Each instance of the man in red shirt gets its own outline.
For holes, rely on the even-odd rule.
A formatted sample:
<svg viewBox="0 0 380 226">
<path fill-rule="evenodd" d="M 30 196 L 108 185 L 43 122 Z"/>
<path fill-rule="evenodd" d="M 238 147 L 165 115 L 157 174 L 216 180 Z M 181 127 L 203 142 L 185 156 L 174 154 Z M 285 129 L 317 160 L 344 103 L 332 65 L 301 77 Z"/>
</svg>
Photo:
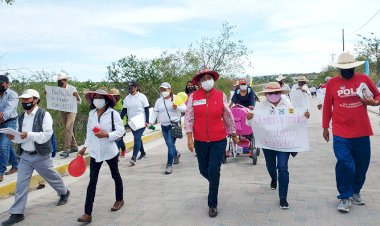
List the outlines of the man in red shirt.
<svg viewBox="0 0 380 226">
<path fill-rule="evenodd" d="M 333 62 L 331 65 L 341 70 L 339 75 L 333 78 L 327 83 L 326 94 L 323 106 L 323 137 L 328 143 L 329 139 L 329 127 L 330 121 L 332 118 L 333 149 L 337 160 L 336 169 L 336 181 L 339 194 L 337 197 L 340 201 L 337 209 L 342 212 L 348 212 L 351 205 L 351 201 L 358 205 L 363 205 L 365 204 L 360 195 L 360 190 L 364 184 L 370 160 L 370 141 L 369 136 L 373 135 L 372 129 L 367 111 L 367 105 L 375 106 L 380 104 L 380 94 L 374 83 L 368 76 L 354 72 L 356 67 L 364 63 L 364 61 L 355 61 L 354 56 L 348 53 L 342 53 L 339 57 L 338 62 Z M 365 83 L 373 94 L 373 98 L 365 98 L 361 99 L 356 92 L 361 83 Z"/>
</svg>

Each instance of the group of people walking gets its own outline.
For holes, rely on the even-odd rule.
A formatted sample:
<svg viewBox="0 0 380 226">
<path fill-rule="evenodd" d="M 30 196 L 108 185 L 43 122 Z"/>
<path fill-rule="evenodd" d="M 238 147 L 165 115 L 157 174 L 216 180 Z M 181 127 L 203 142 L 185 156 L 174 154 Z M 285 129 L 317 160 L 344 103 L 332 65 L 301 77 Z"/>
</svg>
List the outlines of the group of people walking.
<svg viewBox="0 0 380 226">
<path fill-rule="evenodd" d="M 226 95 L 214 86 L 220 76 L 216 71 L 204 68 L 186 84 L 186 92 L 189 96 L 186 104 L 175 105 L 172 87 L 167 81 L 159 85 L 160 96 L 156 101 L 151 115 L 147 97 L 140 92 L 137 82 L 133 81 L 128 83 L 129 94 L 123 99 L 121 112 L 115 111 L 115 105 L 121 102 L 119 91 L 111 92 L 101 89 L 84 93 L 90 107 L 87 124 L 85 144 L 79 151 L 71 128 L 76 116 L 61 113 L 65 127 L 65 150 L 63 157 L 68 156 L 70 152 L 78 151 L 77 155 L 84 155 L 88 149 L 90 157 L 90 180 L 87 188 L 84 213 L 77 221 L 88 223 L 92 222 L 92 213 L 99 173 L 103 162 L 107 162 L 115 185 L 115 202 L 110 211 L 117 211 L 124 206 L 123 182 L 118 168 L 120 149 L 125 153 L 119 141 L 126 134 L 122 119 L 126 115 L 134 137 L 133 155 L 130 161 L 131 167 L 146 155 L 141 138 L 146 127 L 159 121 L 168 151 L 165 174 L 172 174 L 174 164 L 178 164 L 181 155 L 175 145 L 177 137 L 172 131 L 180 124 L 182 114 L 185 114 L 184 127 L 186 133 L 188 150 L 196 153 L 200 173 L 209 183 L 208 199 L 209 217 L 216 217 L 218 213 L 218 195 L 222 160 L 225 154 L 227 143 L 227 133 L 231 135 L 233 143 L 238 144 L 239 140 L 234 123 L 234 119 L 230 108 L 232 104 L 241 104 L 251 110 L 246 119 L 248 125 L 254 118 L 256 109 L 266 109 L 274 115 L 292 113 L 293 106 L 288 94 L 292 90 L 284 82 L 285 77 L 279 76 L 276 81 L 265 84 L 262 94 L 267 98 L 260 103 L 252 87 L 248 86 L 246 80 L 240 80 L 239 88 L 235 90 L 230 105 Z M 323 108 L 323 138 L 328 142 L 330 138 L 329 126 L 332 119 L 333 148 L 337 161 L 335 169 L 339 203 L 337 209 L 343 212 L 349 212 L 351 201 L 359 205 L 365 205 L 360 192 L 364 184 L 370 160 L 370 137 L 373 133 L 366 108 L 367 105 L 380 105 L 380 94 L 370 77 L 355 72 L 355 68 L 363 63 L 357 62 L 350 53 L 342 53 L 337 62 L 331 64 L 340 70 L 339 74 L 327 82 Z M 53 132 L 53 122 L 49 112 L 39 107 L 40 95 L 36 90 L 30 89 L 24 91 L 21 96 L 9 89 L 9 79 L 5 76 L 0 76 L 0 126 L 17 129 L 20 133 L 20 137 L 0 134 L 2 153 L 0 168 L 0 179 L 2 179 L 7 164 L 11 161 L 12 167 L 7 173 L 18 172 L 15 200 L 9 212 L 12 216 L 1 225 L 11 225 L 23 220 L 30 179 L 34 169 L 54 188 L 59 196 L 58 206 L 66 204 L 70 194 L 61 177 L 53 168 L 53 164 L 50 154 L 52 150 L 51 139 Z M 275 189 L 279 188 L 279 206 L 283 209 L 289 208 L 287 197 L 289 180 L 288 161 L 290 156 L 296 157 L 297 153 L 284 150 L 280 148 L 263 149 L 270 180 L 269 187 Z M 355 89 L 364 82 L 372 93 L 373 97 L 358 98 Z M 66 74 L 58 78 L 58 86 L 71 89 L 79 104 L 81 100 L 76 90 L 68 85 Z M 292 89 L 302 91 L 307 96 L 310 92 L 306 85 L 308 79 L 301 77 Z M 21 155 L 19 163 L 12 147 L 12 142 L 19 144 Z M 20 98 L 24 111 L 18 114 L 16 109 Z M 306 107 L 302 114 L 307 120 L 311 115 Z"/>
</svg>

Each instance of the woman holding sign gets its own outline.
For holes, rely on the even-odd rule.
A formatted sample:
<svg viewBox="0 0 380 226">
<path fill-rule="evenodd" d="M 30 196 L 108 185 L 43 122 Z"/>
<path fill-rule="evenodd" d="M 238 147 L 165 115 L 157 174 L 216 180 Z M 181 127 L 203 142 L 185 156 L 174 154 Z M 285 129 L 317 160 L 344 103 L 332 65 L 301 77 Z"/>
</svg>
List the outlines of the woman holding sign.
<svg viewBox="0 0 380 226">
<path fill-rule="evenodd" d="M 271 178 L 270 188 L 273 190 L 277 188 L 277 179 L 279 184 L 280 209 L 288 209 L 289 205 L 287 201 L 287 196 L 289 180 L 288 163 L 289 155 L 295 156 L 297 152 L 289 152 L 283 148 L 277 148 L 277 144 L 271 144 L 265 143 L 265 145 L 261 144 L 263 148 L 263 152 L 265 157 L 267 170 Z M 282 89 L 279 83 L 275 82 L 269 82 L 265 87 L 262 93 L 266 96 L 267 100 L 257 105 L 254 112 L 261 116 L 262 115 L 266 118 L 278 116 L 278 117 L 295 114 L 295 111 L 291 103 L 280 94 L 285 94 L 290 91 Z M 266 124 L 262 122 L 260 131 L 264 131 L 267 129 L 266 137 L 275 136 L 280 136 L 280 134 L 274 134 L 273 130 L 270 130 L 269 127 L 272 121 Z M 248 121 L 252 128 L 256 127 L 255 122 L 253 119 L 255 113 L 249 113 L 247 116 Z M 258 142 L 262 141 L 261 134 L 254 135 Z M 309 118 L 310 116 L 309 112 L 305 112 L 303 117 Z M 260 120 L 257 115 L 255 119 Z M 268 147 L 273 146 L 270 150 Z M 260 129 L 256 128 L 254 129 L 258 130 Z"/>
<path fill-rule="evenodd" d="M 185 99 L 179 99 L 179 95 L 175 97 L 173 94 L 170 83 L 165 82 L 160 85 L 160 93 L 161 97 L 156 101 L 153 112 L 149 121 L 152 125 L 158 119 L 161 124 L 162 131 L 166 144 L 168 148 L 168 157 L 165 174 L 172 174 L 172 164 L 178 164 L 181 154 L 177 150 L 175 144 L 177 137 L 173 136 L 172 131 L 172 124 L 175 123 L 180 123 L 180 119 L 181 113 L 186 111 Z"/>
</svg>

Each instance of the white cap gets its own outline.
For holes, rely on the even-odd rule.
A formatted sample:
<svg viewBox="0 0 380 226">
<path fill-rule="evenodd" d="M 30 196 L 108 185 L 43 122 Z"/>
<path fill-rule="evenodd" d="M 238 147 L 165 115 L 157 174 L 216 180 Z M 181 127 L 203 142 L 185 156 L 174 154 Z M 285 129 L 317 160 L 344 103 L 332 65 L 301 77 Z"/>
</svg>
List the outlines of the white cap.
<svg viewBox="0 0 380 226">
<path fill-rule="evenodd" d="M 39 95 L 38 91 L 37 91 L 33 89 L 28 89 L 26 90 L 22 93 L 23 94 L 18 97 L 21 98 L 28 98 L 35 97 L 39 99 L 40 99 L 40 95 Z"/>
<path fill-rule="evenodd" d="M 167 82 L 165 82 L 161 84 L 160 87 L 161 89 L 161 87 L 167 89 L 171 89 L 171 85 Z"/>
</svg>

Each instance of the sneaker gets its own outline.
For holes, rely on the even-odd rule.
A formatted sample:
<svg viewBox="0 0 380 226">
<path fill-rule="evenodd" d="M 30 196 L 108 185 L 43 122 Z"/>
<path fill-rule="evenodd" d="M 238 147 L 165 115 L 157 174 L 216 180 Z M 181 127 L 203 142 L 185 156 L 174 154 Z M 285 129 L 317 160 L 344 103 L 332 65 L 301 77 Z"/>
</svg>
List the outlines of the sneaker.
<svg viewBox="0 0 380 226">
<path fill-rule="evenodd" d="M 212 218 L 216 217 L 218 213 L 218 212 L 217 208 L 209 208 L 209 216 Z"/>
<path fill-rule="evenodd" d="M 174 163 L 175 164 L 179 164 L 179 159 L 181 156 L 181 155 L 178 151 L 177 154 L 174 158 L 173 164 Z"/>
<path fill-rule="evenodd" d="M 351 207 L 351 202 L 349 198 L 347 199 L 341 199 L 338 205 L 337 209 L 341 212 L 343 212 L 348 213 L 349 211 L 350 205 Z"/>
<path fill-rule="evenodd" d="M 275 190 L 277 187 L 277 180 L 272 179 L 270 185 L 271 190 Z"/>
<path fill-rule="evenodd" d="M 137 160 L 141 160 L 142 159 L 146 156 L 146 152 L 142 152 L 138 158 L 137 159 Z"/>
<path fill-rule="evenodd" d="M 352 198 L 350 198 L 353 203 L 357 205 L 365 205 L 365 203 L 362 199 L 360 194 L 356 193 L 355 193 L 350 197 Z"/>
<path fill-rule="evenodd" d="M 286 199 L 285 198 L 281 198 L 280 201 L 280 208 L 283 209 L 289 209 L 289 205 Z"/>
<path fill-rule="evenodd" d="M 70 153 L 78 152 L 78 147 L 72 147 L 69 152 Z"/>
<path fill-rule="evenodd" d="M 59 155 L 63 158 L 65 158 L 69 157 L 69 152 L 64 151 L 65 152 L 63 152 Z"/>
<path fill-rule="evenodd" d="M 136 164 L 136 159 L 134 158 L 133 157 L 130 161 L 131 166 L 137 165 Z"/>
<path fill-rule="evenodd" d="M 68 201 L 68 199 L 70 195 L 70 191 L 68 189 L 67 192 L 65 195 L 61 195 L 59 200 L 57 204 L 57 206 L 61 206 L 66 204 Z"/>
<path fill-rule="evenodd" d="M 2 221 L 2 226 L 10 226 L 19 222 L 23 221 L 25 219 L 23 214 L 11 214 L 11 215 L 8 220 L 7 220 L 3 222 Z"/>
<path fill-rule="evenodd" d="M 172 166 L 171 165 L 167 165 L 166 167 L 165 174 L 171 174 L 173 170 L 172 171 Z"/>
</svg>

